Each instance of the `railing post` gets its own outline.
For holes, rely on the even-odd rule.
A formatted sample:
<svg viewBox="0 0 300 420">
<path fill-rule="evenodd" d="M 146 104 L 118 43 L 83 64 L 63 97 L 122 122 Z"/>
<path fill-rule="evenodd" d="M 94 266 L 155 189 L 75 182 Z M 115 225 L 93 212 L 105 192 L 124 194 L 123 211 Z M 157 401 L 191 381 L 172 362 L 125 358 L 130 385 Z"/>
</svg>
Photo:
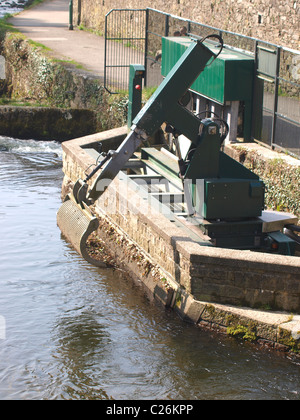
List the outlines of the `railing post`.
<svg viewBox="0 0 300 420">
<path fill-rule="evenodd" d="M 169 35 L 169 21 L 170 15 L 167 14 L 165 17 L 165 37 L 168 37 Z"/>
<path fill-rule="evenodd" d="M 70 0 L 69 5 L 69 30 L 73 30 L 73 0 Z"/>
<path fill-rule="evenodd" d="M 272 122 L 271 141 L 271 146 L 274 150 L 276 142 L 276 136 L 275 138 L 276 133 L 277 123 L 278 102 L 279 91 L 280 63 L 280 58 L 281 48 L 277 46 L 276 53 L 276 74 L 275 78 L 274 95 L 273 116 Z"/>
<path fill-rule="evenodd" d="M 148 54 L 148 39 L 149 21 L 149 10 L 150 9 L 146 8 L 145 13 L 145 44 L 144 46 L 145 50 L 144 63 L 145 71 L 144 82 L 144 86 L 147 86 L 147 82 L 148 64 L 148 60 L 147 62 Z"/>
</svg>

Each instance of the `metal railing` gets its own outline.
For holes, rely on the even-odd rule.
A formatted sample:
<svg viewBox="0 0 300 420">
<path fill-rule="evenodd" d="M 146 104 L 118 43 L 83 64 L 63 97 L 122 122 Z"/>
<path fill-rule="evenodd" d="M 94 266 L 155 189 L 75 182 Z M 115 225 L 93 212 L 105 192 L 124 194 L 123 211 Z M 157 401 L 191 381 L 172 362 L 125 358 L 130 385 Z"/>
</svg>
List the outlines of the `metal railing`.
<svg viewBox="0 0 300 420">
<path fill-rule="evenodd" d="M 113 9 L 106 15 L 105 26 L 105 48 L 104 71 L 104 87 L 111 93 L 116 93 L 123 90 L 128 90 L 129 72 L 129 68 L 130 64 L 144 64 L 146 51 L 145 49 L 146 31 L 146 9 Z"/>
<path fill-rule="evenodd" d="M 227 48 L 245 52 L 255 59 L 255 72 L 253 96 L 252 138 L 261 142 L 273 148 L 282 148 L 300 158 L 300 52 L 254 38 L 206 25 L 149 8 L 145 9 L 113 9 L 106 16 L 105 39 L 105 86 L 111 93 L 128 89 L 129 64 L 144 64 L 146 71 L 145 86 L 158 86 L 162 80 L 160 65 L 162 38 L 166 36 L 171 36 L 181 28 L 185 27 L 189 36 L 203 37 L 214 32 L 221 35 Z"/>
</svg>

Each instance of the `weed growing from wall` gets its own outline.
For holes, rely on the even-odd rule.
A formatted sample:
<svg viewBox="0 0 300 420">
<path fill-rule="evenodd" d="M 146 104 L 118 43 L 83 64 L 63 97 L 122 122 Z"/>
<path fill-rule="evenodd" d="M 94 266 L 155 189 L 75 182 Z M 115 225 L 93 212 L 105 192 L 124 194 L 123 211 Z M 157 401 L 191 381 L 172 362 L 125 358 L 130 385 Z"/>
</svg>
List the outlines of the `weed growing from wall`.
<svg viewBox="0 0 300 420">
<path fill-rule="evenodd" d="M 254 151 L 248 151 L 245 158 L 244 165 L 258 175 L 264 182 L 266 187 L 265 204 L 268 209 L 293 213 L 300 218 L 300 167 L 296 167 L 287 163 L 282 159 L 277 159 L 267 160 Z"/>
</svg>

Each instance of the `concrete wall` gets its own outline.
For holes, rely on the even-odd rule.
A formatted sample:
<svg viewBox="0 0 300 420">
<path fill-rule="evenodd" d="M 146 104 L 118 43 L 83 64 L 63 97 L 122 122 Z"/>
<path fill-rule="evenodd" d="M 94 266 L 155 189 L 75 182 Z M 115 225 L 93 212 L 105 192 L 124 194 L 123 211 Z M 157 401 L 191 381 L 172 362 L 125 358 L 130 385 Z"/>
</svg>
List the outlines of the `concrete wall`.
<svg viewBox="0 0 300 420">
<path fill-rule="evenodd" d="M 300 43 L 299 0 L 272 0 L 267 2 L 263 0 L 222 0 L 218 1 L 214 0 L 207 0 L 192 2 L 185 0 L 155 0 L 150 3 L 144 0 L 120 0 L 116 2 L 115 0 L 74 0 L 74 24 L 80 23 L 87 27 L 91 27 L 104 32 L 104 17 L 107 12 L 114 8 L 144 8 L 151 7 L 170 14 L 225 30 L 231 31 L 257 38 L 273 43 L 298 50 Z"/>
</svg>

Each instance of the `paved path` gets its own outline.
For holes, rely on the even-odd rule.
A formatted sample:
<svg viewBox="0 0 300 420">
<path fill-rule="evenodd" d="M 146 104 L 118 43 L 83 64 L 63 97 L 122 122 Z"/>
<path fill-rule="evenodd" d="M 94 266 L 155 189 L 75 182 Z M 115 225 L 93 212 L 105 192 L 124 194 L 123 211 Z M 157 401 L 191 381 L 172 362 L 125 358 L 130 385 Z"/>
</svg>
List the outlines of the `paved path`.
<svg viewBox="0 0 300 420">
<path fill-rule="evenodd" d="M 46 0 L 45 2 L 31 9 L 23 11 L 10 19 L 11 23 L 28 38 L 40 43 L 51 49 L 53 55 L 60 59 L 73 60 L 80 64 L 87 70 L 98 76 L 104 77 L 104 39 L 98 36 L 85 31 L 81 31 L 77 29 L 69 30 L 69 0 Z"/>
</svg>

